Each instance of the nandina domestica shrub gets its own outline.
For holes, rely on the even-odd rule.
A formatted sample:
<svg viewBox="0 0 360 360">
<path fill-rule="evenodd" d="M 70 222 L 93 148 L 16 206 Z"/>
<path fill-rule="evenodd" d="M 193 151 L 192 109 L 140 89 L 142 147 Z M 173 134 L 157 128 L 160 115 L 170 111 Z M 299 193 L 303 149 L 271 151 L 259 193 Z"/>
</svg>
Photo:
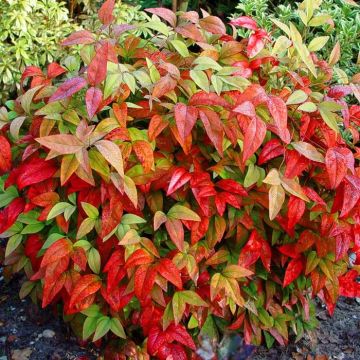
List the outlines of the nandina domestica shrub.
<svg viewBox="0 0 360 360">
<path fill-rule="evenodd" d="M 0 234 L 7 239 L 4 273 L 7 277 L 23 269 L 28 278 L 20 290 L 21 297 L 29 295 L 43 306 L 56 306 L 79 338 L 98 343 L 100 339 L 110 341 L 109 355 L 183 359 L 196 357 L 197 339 L 214 338 L 227 331 L 242 332 L 246 343 L 287 344 L 290 336 L 301 337 L 305 331 L 315 327 L 314 298 L 322 299 L 331 314 L 339 296 L 360 296 L 360 285 L 356 282 L 360 260 L 360 186 L 359 147 L 360 106 L 349 104 L 359 98 L 359 85 L 332 86 L 332 68 L 311 53 L 293 24 L 279 24 L 285 35 L 275 41 L 250 18 L 241 17 L 232 21 L 232 27 L 241 26 L 251 30 L 251 38 L 239 40 L 227 34 L 222 20 L 203 12 L 201 17 L 195 12 L 174 13 L 163 8 L 147 9 L 153 20 L 136 25 L 150 28 L 156 35 L 150 38 L 140 38 L 128 32 L 133 25 L 112 25 L 113 0 L 107 0 L 100 9 L 99 17 L 103 25 L 96 34 L 81 29 L 63 41 L 62 46 L 80 46 L 81 64 L 69 69 L 54 63 L 44 72 L 35 66 L 27 68 L 22 77 L 23 94 L 1 110 L 0 156 L 1 193 Z M 333 63 L 340 56 L 335 48 Z M 312 17 L 310 0 L 307 16 Z"/>
</svg>

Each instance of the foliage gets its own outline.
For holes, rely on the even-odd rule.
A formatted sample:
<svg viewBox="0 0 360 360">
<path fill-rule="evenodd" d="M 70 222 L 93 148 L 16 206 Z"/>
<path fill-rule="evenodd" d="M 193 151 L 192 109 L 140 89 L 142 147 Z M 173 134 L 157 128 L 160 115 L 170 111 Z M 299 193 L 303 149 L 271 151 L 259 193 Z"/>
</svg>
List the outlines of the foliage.
<svg viewBox="0 0 360 360">
<path fill-rule="evenodd" d="M 114 24 L 135 24 L 151 20 L 145 12 L 141 10 L 141 6 L 131 5 L 126 4 L 116 0 L 113 13 L 114 17 Z M 82 27 L 95 30 L 99 28 L 101 24 L 99 20 L 96 12 L 89 10 L 87 15 L 85 14 L 79 16 L 79 19 L 81 22 Z M 138 35 L 151 36 L 152 34 L 151 30 L 146 28 L 142 28 L 134 30 L 134 34 Z"/>
<path fill-rule="evenodd" d="M 0 8 L 1 17 L 0 26 L 0 101 L 5 98 L 10 91 L 14 91 L 16 86 L 19 82 L 21 73 L 27 65 L 31 64 L 41 66 L 56 59 L 59 59 L 63 53 L 59 49 L 58 42 L 65 36 L 72 32 L 75 28 L 74 24 L 70 21 L 66 7 L 64 2 L 59 2 L 55 0 L 12 0 L 10 1 L 0 1 Z"/>
<path fill-rule="evenodd" d="M 314 37 L 325 36 L 330 38 L 321 50 L 321 54 L 324 59 L 328 58 L 334 45 L 339 42 L 341 49 L 341 57 L 339 65 L 350 77 L 360 71 L 360 42 L 355 40 L 360 38 L 360 6 L 351 1 L 341 0 L 331 0 L 315 1 L 315 14 L 318 18 L 308 25 L 306 19 L 303 15 L 304 7 L 306 2 L 298 3 L 291 1 L 286 1 L 279 5 L 273 6 L 272 2 L 268 0 L 241 0 L 237 7 L 240 12 L 235 13 L 232 17 L 235 18 L 243 14 L 253 17 L 261 27 L 272 33 L 274 38 L 281 36 L 281 30 L 275 26 L 273 20 L 276 19 L 285 23 L 291 22 L 295 23 L 301 33 L 306 40 L 310 42 Z M 344 75 L 337 75 L 340 82 L 344 82 Z M 240 36 L 245 34 L 244 29 L 239 30 Z"/>
<path fill-rule="evenodd" d="M 0 199 L 0 232 L 7 240 L 4 276 L 24 270 L 29 280 L 22 285 L 20 297 L 29 295 L 44 306 L 58 306 L 78 337 L 98 343 L 105 338 L 110 341 L 106 352 L 145 358 L 172 359 L 196 358 L 196 341 L 231 331 L 242 332 L 246 343 L 286 344 L 293 334 L 298 339 L 316 324 L 313 301 L 318 296 L 333 314 L 338 296 L 360 296 L 360 285 L 356 282 L 360 261 L 360 187 L 359 146 L 360 106 L 347 104 L 344 98 L 360 99 L 358 84 L 334 85 L 332 67 L 341 55 L 336 47 L 328 64 L 309 51 L 296 27 L 278 23 L 284 34 L 271 44 L 267 33 L 250 18 L 241 17 L 232 21 L 232 25 L 252 30 L 250 38 L 234 40 L 220 19 L 204 12 L 201 18 L 194 12 L 175 14 L 166 9 L 148 9 L 152 19 L 136 27 L 149 29 L 157 35 L 145 39 L 130 33 L 135 26 L 112 24 L 113 0 L 107 0 L 98 13 L 103 26 L 95 33 L 84 30 L 74 33 L 62 42 L 63 46 L 80 46 L 81 60 L 71 56 L 63 65 L 50 64 L 45 72 L 32 65 L 22 75 L 23 95 L 1 108 Z M 311 22 L 313 11 L 310 2 L 305 16 Z"/>
</svg>

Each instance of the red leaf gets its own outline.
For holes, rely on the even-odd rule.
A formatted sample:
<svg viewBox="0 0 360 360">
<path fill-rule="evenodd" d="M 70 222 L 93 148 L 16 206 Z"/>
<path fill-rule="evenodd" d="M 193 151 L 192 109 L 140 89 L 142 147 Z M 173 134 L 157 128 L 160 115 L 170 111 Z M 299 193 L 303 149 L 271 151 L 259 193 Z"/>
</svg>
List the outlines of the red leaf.
<svg viewBox="0 0 360 360">
<path fill-rule="evenodd" d="M 171 91 L 175 89 L 177 85 L 177 81 L 171 76 L 168 74 L 163 77 L 160 78 L 160 79 L 155 85 L 152 92 L 152 96 L 159 99 L 164 95 Z"/>
<path fill-rule="evenodd" d="M 125 266 L 126 270 L 136 266 L 141 265 L 148 264 L 153 262 L 153 256 L 143 249 L 139 249 L 132 253 L 131 255 L 127 260 Z"/>
<path fill-rule="evenodd" d="M 89 83 L 93 86 L 101 83 L 106 78 L 107 70 L 107 61 L 109 49 L 109 43 L 104 43 L 100 48 L 96 50 L 96 53 L 89 65 L 87 71 L 87 75 Z"/>
<path fill-rule="evenodd" d="M 230 23 L 232 25 L 241 27 L 246 28 L 252 30 L 257 30 L 258 27 L 256 21 L 249 17 L 245 16 L 241 16 L 239 17 L 231 20 Z"/>
<path fill-rule="evenodd" d="M 78 309 L 78 312 L 85 309 L 81 306 L 86 298 L 90 297 L 98 291 L 101 287 L 101 282 L 100 278 L 96 275 L 92 274 L 89 274 L 82 276 L 76 284 L 71 295 L 69 304 L 69 308 L 74 310 Z M 91 305 L 87 304 L 87 307 Z"/>
<path fill-rule="evenodd" d="M 1 175 L 7 172 L 11 169 L 11 149 L 10 144 L 7 139 L 3 136 L 0 135 L 0 150 L 1 148 L 0 155 L 0 175 Z"/>
<path fill-rule="evenodd" d="M 118 200 L 120 199 L 113 198 L 110 200 L 110 204 L 107 204 L 103 205 L 102 214 L 102 220 L 101 237 L 103 238 L 110 234 L 113 230 L 119 223 L 122 217 L 123 211 L 122 203 Z"/>
<path fill-rule="evenodd" d="M 200 117 L 205 129 L 208 136 L 218 152 L 222 156 L 223 154 L 223 144 L 224 132 L 223 125 L 218 114 L 214 111 L 209 109 L 203 108 L 200 111 Z"/>
<path fill-rule="evenodd" d="M 17 185 L 20 191 L 27 186 L 41 182 L 50 178 L 56 173 L 57 169 L 53 161 L 47 161 L 41 158 L 34 158 L 30 161 L 24 163 L 18 168 L 19 174 L 16 180 Z"/>
<path fill-rule="evenodd" d="M 109 305 L 113 311 L 118 312 L 128 304 L 132 298 L 134 294 L 132 292 L 125 294 L 126 286 L 124 285 L 122 286 L 113 288 L 112 290 L 104 286 L 101 287 L 101 294 Z"/>
<path fill-rule="evenodd" d="M 179 324 L 177 325 L 176 326 L 173 322 L 167 329 L 166 331 L 169 337 L 178 342 L 188 347 L 193 350 L 197 349 L 196 348 L 195 344 L 192 338 L 186 330 L 184 326 Z"/>
<path fill-rule="evenodd" d="M 240 114 L 251 117 L 255 117 L 256 115 L 255 107 L 254 106 L 252 102 L 248 101 L 244 101 L 239 105 L 235 107 L 232 111 L 233 111 Z"/>
<path fill-rule="evenodd" d="M 346 148 L 334 147 L 328 149 L 326 153 L 325 159 L 325 163 L 329 177 L 330 184 L 332 188 L 337 188 L 346 175 L 348 168 L 354 173 L 354 158 L 352 152 Z"/>
<path fill-rule="evenodd" d="M 225 108 L 229 107 L 229 103 L 226 100 L 214 93 L 208 93 L 204 91 L 200 91 L 192 95 L 192 96 L 189 101 L 189 105 L 194 106 L 220 106 Z"/>
<path fill-rule="evenodd" d="M 274 120 L 274 124 L 276 129 L 276 133 L 284 143 L 289 144 L 291 140 L 290 134 L 287 128 L 287 118 L 288 114 L 287 111 L 287 107 L 284 101 L 279 97 L 273 96 L 269 96 L 267 101 L 267 105 L 272 116 Z"/>
<path fill-rule="evenodd" d="M 95 38 L 93 34 L 90 32 L 86 30 L 81 30 L 73 33 L 63 41 L 61 43 L 62 46 L 68 46 L 78 44 L 91 44 L 95 42 Z"/>
<path fill-rule="evenodd" d="M 344 275 L 340 277 L 339 278 L 339 295 L 353 298 L 358 297 L 360 297 L 360 284 L 356 281 L 358 277 L 358 272 L 355 270 L 350 270 Z"/>
<path fill-rule="evenodd" d="M 312 189 L 308 187 L 304 187 L 302 188 L 306 196 L 311 200 L 320 205 L 326 206 L 326 204 L 324 200 Z"/>
<path fill-rule="evenodd" d="M 261 145 L 266 135 L 266 124 L 257 116 L 253 118 L 248 126 L 244 135 L 244 141 L 242 158 L 244 163 L 252 156 Z"/>
<path fill-rule="evenodd" d="M 168 344 L 161 346 L 158 351 L 157 355 L 159 359 L 160 360 L 172 359 L 173 360 L 185 360 L 189 359 L 185 351 L 181 345 L 177 344 Z"/>
<path fill-rule="evenodd" d="M 221 20 L 221 19 L 215 16 L 208 16 L 201 19 L 200 18 L 199 24 L 203 29 L 211 33 L 216 34 L 225 35 L 226 33 L 226 28 L 224 24 Z"/>
<path fill-rule="evenodd" d="M 240 185 L 237 181 L 230 179 L 222 179 L 215 184 L 216 186 L 217 187 L 225 191 L 232 193 L 237 194 L 241 196 L 246 196 L 248 195 L 246 191 L 241 184 Z"/>
<path fill-rule="evenodd" d="M 61 66 L 55 62 L 52 63 L 50 63 L 47 68 L 47 77 L 51 79 L 52 79 L 68 71 Z"/>
<path fill-rule="evenodd" d="M 280 141 L 280 140 L 276 139 L 272 139 L 265 144 L 260 153 L 258 159 L 258 164 L 261 165 L 267 162 L 272 159 L 281 155 L 284 155 L 285 151 L 284 152 L 284 147 Z"/>
<path fill-rule="evenodd" d="M 163 117 L 157 114 L 158 115 L 155 115 L 151 118 L 148 129 L 148 133 L 149 141 L 151 141 L 155 140 L 158 135 L 169 125 L 168 121 L 164 120 Z"/>
<path fill-rule="evenodd" d="M 25 207 L 25 203 L 23 199 L 21 198 L 16 198 L 4 209 L 0 211 L 0 234 L 1 234 L 7 230 L 13 225 L 17 218 L 23 211 Z"/>
<path fill-rule="evenodd" d="M 176 15 L 170 10 L 166 8 L 148 8 L 144 10 L 155 15 L 165 20 L 173 27 L 177 26 L 176 25 Z"/>
<path fill-rule="evenodd" d="M 179 132 L 180 137 L 181 137 L 184 141 L 191 132 L 195 124 L 198 117 L 198 111 L 195 107 L 186 105 L 181 103 L 177 103 L 174 108 L 174 112 L 176 124 Z"/>
<path fill-rule="evenodd" d="M 90 121 L 96 113 L 99 108 L 100 104 L 101 104 L 103 95 L 101 90 L 97 88 L 93 87 L 92 87 L 87 90 L 85 98 L 87 111 Z"/>
<path fill-rule="evenodd" d="M 42 308 L 46 307 L 54 298 L 60 291 L 63 287 L 65 283 L 66 279 L 66 274 L 64 271 L 62 274 L 52 281 L 45 281 L 45 286 L 44 284 L 42 303 Z"/>
<path fill-rule="evenodd" d="M 289 286 L 288 285 L 299 277 L 303 270 L 304 265 L 301 259 L 295 258 L 290 261 L 287 267 L 283 283 L 283 287 Z"/>
<path fill-rule="evenodd" d="M 167 192 L 167 196 L 171 195 L 174 192 L 180 188 L 188 182 L 189 182 L 192 176 L 191 175 L 185 168 L 180 167 L 175 170 L 172 175 Z"/>
<path fill-rule="evenodd" d="M 145 174 L 149 173 L 154 167 L 154 154 L 151 146 L 150 143 L 144 140 L 138 140 L 132 143 L 133 149 L 143 168 Z"/>
<path fill-rule="evenodd" d="M 295 251 L 296 253 L 300 253 L 304 252 L 314 245 L 314 244 L 318 244 L 320 243 L 319 239 L 319 235 L 316 234 L 309 230 L 304 230 L 301 234 L 296 244 L 295 245 Z"/>
<path fill-rule="evenodd" d="M 135 273 L 134 290 L 136 295 L 140 301 L 145 301 L 147 297 L 151 292 L 156 279 L 157 271 L 156 267 L 150 264 L 143 264 L 145 265 L 140 265 L 137 269 Z"/>
<path fill-rule="evenodd" d="M 168 233 L 172 241 L 180 251 L 184 251 L 184 229 L 181 221 L 177 219 L 169 219 L 165 222 L 165 226 Z"/>
<path fill-rule="evenodd" d="M 154 326 L 150 329 L 147 344 L 147 349 L 150 355 L 154 355 L 158 352 L 159 348 L 166 344 L 167 344 L 167 336 L 165 332 L 162 332 L 161 328 L 158 326 Z"/>
<path fill-rule="evenodd" d="M 60 86 L 50 98 L 49 101 L 50 102 L 58 101 L 66 98 L 76 93 L 86 86 L 87 84 L 86 80 L 80 77 L 75 77 L 67 80 Z"/>
<path fill-rule="evenodd" d="M 182 282 L 180 274 L 180 272 L 178 269 L 171 260 L 165 258 L 165 259 L 160 260 L 160 261 L 157 267 L 158 273 L 173 284 L 179 289 L 182 289 Z"/>
<path fill-rule="evenodd" d="M 50 264 L 57 262 L 62 258 L 65 257 L 69 257 L 73 249 L 72 244 L 69 240 L 64 238 L 65 239 L 60 239 L 55 242 L 46 250 L 42 260 L 41 265 L 42 268 L 47 266 Z"/>
<path fill-rule="evenodd" d="M 288 203 L 288 211 L 287 215 L 288 219 L 288 228 L 292 230 L 302 217 L 305 211 L 306 206 L 304 200 L 301 199 L 295 196 L 291 195 L 289 200 Z"/>
<path fill-rule="evenodd" d="M 246 268 L 247 268 L 256 262 L 260 256 L 262 246 L 260 241 L 259 240 L 260 237 L 256 231 L 254 230 L 251 234 L 247 242 L 240 252 L 239 260 L 238 261 L 238 265 L 242 266 Z"/>
<path fill-rule="evenodd" d="M 98 12 L 98 16 L 100 20 L 104 25 L 108 25 L 112 22 L 114 18 L 113 13 L 115 2 L 115 0 L 106 0 L 101 7 Z"/>
<path fill-rule="evenodd" d="M 126 275 L 126 270 L 124 266 L 123 266 L 125 262 L 123 252 L 120 250 L 115 250 L 112 254 L 105 266 L 103 271 L 104 273 L 108 272 L 107 279 L 107 288 L 110 292 Z"/>
<path fill-rule="evenodd" d="M 348 181 L 346 181 L 344 185 L 343 205 L 342 206 L 340 216 L 342 218 L 348 215 L 350 212 L 354 207 L 360 198 L 360 191 L 352 182 Z M 346 177 L 349 178 L 349 176 Z"/>
</svg>

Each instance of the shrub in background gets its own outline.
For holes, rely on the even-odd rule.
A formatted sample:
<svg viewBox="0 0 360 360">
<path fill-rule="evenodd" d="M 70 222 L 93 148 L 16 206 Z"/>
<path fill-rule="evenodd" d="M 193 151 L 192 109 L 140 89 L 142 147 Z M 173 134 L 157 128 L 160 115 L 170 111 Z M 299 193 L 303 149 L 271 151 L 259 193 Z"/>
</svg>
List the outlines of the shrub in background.
<svg viewBox="0 0 360 360">
<path fill-rule="evenodd" d="M 11 0 L 0 2 L 0 11 L 1 15 L 0 26 L 0 102 L 4 101 L 10 92 L 14 91 L 19 83 L 20 77 L 22 72 L 27 65 L 34 65 L 43 66 L 47 63 L 59 59 L 64 53 L 58 45 L 59 41 L 76 29 L 76 27 L 69 18 L 65 3 L 54 0 Z"/>
<path fill-rule="evenodd" d="M 227 331 L 242 332 L 246 343 L 287 344 L 290 337 L 301 338 L 305 331 L 316 326 L 314 297 L 320 298 L 332 314 L 339 296 L 360 296 L 360 285 L 356 282 L 360 260 L 360 193 L 359 140 L 360 108 L 344 100 L 360 98 L 358 84 L 334 85 L 332 66 L 312 54 L 295 26 L 279 24 L 284 34 L 271 44 L 268 35 L 249 17 L 239 17 L 231 25 L 251 30 L 250 38 L 237 40 L 228 34 L 221 20 L 204 12 L 201 17 L 195 12 L 175 14 L 166 9 L 147 9 L 153 15 L 150 21 L 137 26 L 152 30 L 157 35 L 146 39 L 131 34 L 133 25 L 112 25 L 114 1 L 106 0 L 99 12 L 102 29 L 94 33 L 84 30 L 73 33 L 63 42 L 63 46 L 81 45 L 81 63 L 66 67 L 51 63 L 44 73 L 37 67 L 28 67 L 22 75 L 23 94 L 1 110 L 0 197 L 0 232 L 6 240 L 4 276 L 24 270 L 28 280 L 21 286 L 20 297 L 29 295 L 44 306 L 56 306 L 79 338 L 96 342 L 106 339 L 109 358 L 114 355 L 179 359 L 196 358 L 196 339 L 217 338 Z M 312 21 L 314 11 L 309 0 L 306 12 L 307 21 Z M 334 65 L 341 55 L 335 47 L 329 63 Z"/>
<path fill-rule="evenodd" d="M 320 53 L 324 59 L 328 58 L 334 46 L 338 42 L 341 48 L 341 58 L 339 64 L 339 68 L 345 71 L 347 75 L 352 76 L 360 71 L 360 42 L 355 40 L 360 38 L 360 6 L 353 1 L 339 0 L 322 0 L 314 1 L 314 8 L 315 14 L 311 22 L 307 22 L 306 16 L 304 16 L 305 6 L 305 2 L 301 3 L 297 3 L 292 1 L 286 1 L 278 5 L 266 0 L 241 0 L 237 8 L 240 12 L 233 14 L 231 18 L 236 18 L 241 15 L 245 15 L 253 17 L 261 27 L 272 33 L 273 37 L 278 38 L 281 34 L 281 30 L 275 25 L 273 20 L 277 20 L 286 23 L 290 21 L 294 22 L 303 36 L 309 43 L 316 37 L 322 36 L 323 46 Z M 340 74 L 335 75 L 339 82 L 346 82 L 346 77 L 340 69 Z M 246 32 L 244 28 L 239 30 L 240 35 L 244 35 Z"/>
</svg>

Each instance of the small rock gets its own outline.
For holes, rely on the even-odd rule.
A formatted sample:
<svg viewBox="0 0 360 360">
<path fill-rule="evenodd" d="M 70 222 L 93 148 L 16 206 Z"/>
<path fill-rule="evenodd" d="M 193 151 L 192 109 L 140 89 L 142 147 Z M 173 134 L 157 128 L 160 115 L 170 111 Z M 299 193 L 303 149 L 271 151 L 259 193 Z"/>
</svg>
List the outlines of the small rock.
<svg viewBox="0 0 360 360">
<path fill-rule="evenodd" d="M 0 337 L 0 343 L 5 343 L 6 341 L 6 337 Z"/>
<path fill-rule="evenodd" d="M 12 359 L 15 360 L 28 360 L 32 352 L 32 349 L 28 348 L 24 348 L 26 349 L 13 350 L 12 353 Z"/>
<path fill-rule="evenodd" d="M 55 332 L 53 330 L 47 329 L 43 331 L 42 336 L 46 338 L 53 338 L 55 336 Z"/>
</svg>

